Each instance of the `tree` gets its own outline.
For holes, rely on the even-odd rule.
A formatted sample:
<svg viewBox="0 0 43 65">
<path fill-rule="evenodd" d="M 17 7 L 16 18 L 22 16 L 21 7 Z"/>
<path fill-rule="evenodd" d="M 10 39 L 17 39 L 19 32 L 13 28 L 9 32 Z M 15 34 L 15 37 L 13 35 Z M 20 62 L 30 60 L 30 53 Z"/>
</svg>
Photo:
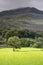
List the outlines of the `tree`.
<svg viewBox="0 0 43 65">
<path fill-rule="evenodd" d="M 5 34 L 5 38 L 8 40 L 9 37 L 16 36 L 18 35 L 18 33 L 16 29 L 10 29 L 12 30 L 8 30 Z"/>
<path fill-rule="evenodd" d="M 6 39 L 4 38 L 0 38 L 0 45 L 2 45 L 6 43 Z"/>
<path fill-rule="evenodd" d="M 35 39 L 36 35 L 36 32 L 30 31 L 29 34 L 29 38 L 31 38 Z"/>
<path fill-rule="evenodd" d="M 18 33 L 18 37 L 23 38 L 28 38 L 29 34 L 29 31 L 25 29 L 23 30 L 19 30 Z"/>
<path fill-rule="evenodd" d="M 12 46 L 13 47 L 13 52 L 15 49 L 14 48 L 18 49 L 16 48 L 21 48 L 21 43 L 19 37 L 15 36 L 14 37 L 10 37 L 8 40 L 8 45 Z"/>
<path fill-rule="evenodd" d="M 34 40 L 29 38 L 21 38 L 21 46 L 24 47 L 30 47 L 34 44 Z"/>
<path fill-rule="evenodd" d="M 34 42 L 35 42 L 33 46 L 34 47 L 39 48 L 43 48 L 43 38 L 39 37 L 40 38 L 36 38 Z"/>
</svg>

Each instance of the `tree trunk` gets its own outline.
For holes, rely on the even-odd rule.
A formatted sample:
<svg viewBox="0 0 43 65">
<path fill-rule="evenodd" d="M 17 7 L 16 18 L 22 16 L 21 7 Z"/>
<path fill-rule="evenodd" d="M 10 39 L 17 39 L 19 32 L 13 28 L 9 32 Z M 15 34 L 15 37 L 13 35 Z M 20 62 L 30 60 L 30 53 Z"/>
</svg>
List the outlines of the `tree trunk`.
<svg viewBox="0 0 43 65">
<path fill-rule="evenodd" d="M 15 48 L 13 48 L 13 51 L 15 51 Z"/>
</svg>

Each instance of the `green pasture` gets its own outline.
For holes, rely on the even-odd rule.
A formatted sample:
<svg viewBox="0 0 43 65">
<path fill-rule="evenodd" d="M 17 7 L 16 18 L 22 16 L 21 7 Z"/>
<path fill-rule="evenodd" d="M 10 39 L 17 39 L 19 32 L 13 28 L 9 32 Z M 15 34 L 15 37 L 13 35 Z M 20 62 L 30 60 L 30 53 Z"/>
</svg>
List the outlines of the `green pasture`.
<svg viewBox="0 0 43 65">
<path fill-rule="evenodd" d="M 19 51 L 19 49 L 14 52 L 13 53 L 13 49 L 11 48 L 4 48 L 0 49 L 0 65 L 43 65 L 43 51 L 41 49 L 31 48 L 21 48 Z"/>
</svg>

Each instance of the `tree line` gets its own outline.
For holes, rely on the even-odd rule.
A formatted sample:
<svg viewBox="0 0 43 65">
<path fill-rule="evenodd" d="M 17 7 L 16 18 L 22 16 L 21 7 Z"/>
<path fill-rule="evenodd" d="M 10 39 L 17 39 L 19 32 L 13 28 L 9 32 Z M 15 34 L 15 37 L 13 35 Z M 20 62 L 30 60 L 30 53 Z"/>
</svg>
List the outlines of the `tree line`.
<svg viewBox="0 0 43 65">
<path fill-rule="evenodd" d="M 7 29 L 3 30 L 5 29 L 0 29 L 0 37 L 2 34 L 2 38 L 0 38 L 0 44 L 4 44 L 8 45 L 12 47 L 18 48 L 25 47 L 31 47 L 42 48 L 43 46 L 43 33 L 42 32 L 38 33 L 40 32 L 31 31 L 26 29 L 17 29 L 13 28 L 11 29 Z M 3 42 L 2 43 L 2 41 L 3 41 Z"/>
</svg>

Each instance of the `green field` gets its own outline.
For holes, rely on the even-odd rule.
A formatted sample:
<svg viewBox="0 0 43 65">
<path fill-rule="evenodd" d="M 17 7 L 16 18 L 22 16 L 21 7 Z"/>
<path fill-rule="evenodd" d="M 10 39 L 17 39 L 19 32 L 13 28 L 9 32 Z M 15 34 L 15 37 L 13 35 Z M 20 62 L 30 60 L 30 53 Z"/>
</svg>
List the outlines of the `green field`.
<svg viewBox="0 0 43 65">
<path fill-rule="evenodd" d="M 13 53 L 13 49 L 11 48 L 2 48 L 4 49 L 0 49 L 0 65 L 43 65 L 43 51 L 40 50 L 42 49 L 30 48 L 23 48 L 18 51 L 14 52 Z"/>
</svg>

